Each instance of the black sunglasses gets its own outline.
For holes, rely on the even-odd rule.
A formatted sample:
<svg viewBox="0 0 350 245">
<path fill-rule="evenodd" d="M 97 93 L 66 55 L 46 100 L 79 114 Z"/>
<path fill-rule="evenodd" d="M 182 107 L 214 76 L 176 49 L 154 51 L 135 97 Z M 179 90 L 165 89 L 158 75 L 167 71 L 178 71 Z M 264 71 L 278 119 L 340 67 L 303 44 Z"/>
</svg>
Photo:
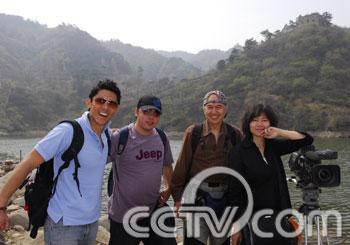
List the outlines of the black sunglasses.
<svg viewBox="0 0 350 245">
<path fill-rule="evenodd" d="M 97 105 L 101 106 L 107 103 L 107 105 L 113 109 L 116 109 L 118 107 L 118 103 L 116 101 L 108 100 L 104 98 L 100 97 L 95 98 L 93 99 L 94 101 Z"/>
</svg>

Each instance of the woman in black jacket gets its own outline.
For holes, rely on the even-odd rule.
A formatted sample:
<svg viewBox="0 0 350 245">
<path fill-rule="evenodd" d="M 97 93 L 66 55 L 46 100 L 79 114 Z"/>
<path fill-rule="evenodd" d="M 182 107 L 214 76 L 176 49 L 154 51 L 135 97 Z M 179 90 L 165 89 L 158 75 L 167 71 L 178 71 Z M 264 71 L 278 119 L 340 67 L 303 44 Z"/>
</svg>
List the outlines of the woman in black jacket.
<svg viewBox="0 0 350 245">
<path fill-rule="evenodd" d="M 230 167 L 241 174 L 248 183 L 252 191 L 253 199 L 253 214 L 259 210 L 268 209 L 274 210 L 274 215 L 264 217 L 260 218 L 258 225 L 261 230 L 274 233 L 274 238 L 260 238 L 250 231 L 249 239 L 254 241 L 248 243 L 247 232 L 243 232 L 244 236 L 245 244 L 264 245 L 262 244 L 275 245 L 279 245 L 290 244 L 290 240 L 278 235 L 274 227 L 273 218 L 281 211 L 285 209 L 291 208 L 290 198 L 286 181 L 286 177 L 281 156 L 296 151 L 300 148 L 312 144 L 313 138 L 308 134 L 295 131 L 291 131 L 277 128 L 278 118 L 270 106 L 259 104 L 247 110 L 242 120 L 242 129 L 245 137 L 241 143 L 230 154 L 229 159 Z M 237 180 L 232 178 L 228 196 L 228 202 L 229 206 L 238 206 L 238 216 L 243 212 L 247 205 L 245 191 L 242 186 Z M 233 236 L 232 244 L 237 244 L 237 240 L 241 239 L 241 232 Z"/>
</svg>

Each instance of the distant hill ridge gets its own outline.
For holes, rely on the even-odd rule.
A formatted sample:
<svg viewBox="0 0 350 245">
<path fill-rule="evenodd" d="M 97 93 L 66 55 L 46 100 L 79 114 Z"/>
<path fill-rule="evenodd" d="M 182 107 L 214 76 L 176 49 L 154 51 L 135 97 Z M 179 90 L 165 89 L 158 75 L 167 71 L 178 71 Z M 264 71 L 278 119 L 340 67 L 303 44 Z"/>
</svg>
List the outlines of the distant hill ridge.
<svg viewBox="0 0 350 245">
<path fill-rule="evenodd" d="M 247 105 L 259 102 L 269 103 L 277 109 L 281 117 L 281 126 L 314 131 L 350 131 L 350 29 L 331 25 L 331 15 L 327 13 L 298 17 L 296 21 L 291 21 L 280 31 L 271 32 L 267 29 L 261 32 L 265 40 L 259 43 L 249 38 L 242 47 L 237 46 L 225 52 L 216 50 L 204 50 L 195 55 L 180 51 L 172 53 L 145 49 L 116 41 L 100 42 L 87 33 L 74 26 L 64 24 L 54 28 L 48 28 L 44 25 L 15 16 L 0 14 L 0 104 L 0 132 L 12 133 L 48 129 L 64 118 L 74 118 L 82 112 L 82 102 L 93 84 L 104 78 L 110 78 L 118 82 L 122 89 L 122 105 L 113 126 L 120 126 L 133 120 L 132 109 L 135 105 L 138 97 L 145 94 L 154 94 L 160 97 L 164 105 L 164 113 L 161 120 L 161 126 L 169 130 L 183 131 L 189 124 L 203 120 L 201 101 L 206 91 L 213 89 L 221 89 L 229 97 L 229 106 L 228 121 L 238 123 L 242 113 Z M 203 66 L 210 71 L 205 73 Z M 197 60 L 199 65 L 202 69 L 196 67 Z"/>
</svg>

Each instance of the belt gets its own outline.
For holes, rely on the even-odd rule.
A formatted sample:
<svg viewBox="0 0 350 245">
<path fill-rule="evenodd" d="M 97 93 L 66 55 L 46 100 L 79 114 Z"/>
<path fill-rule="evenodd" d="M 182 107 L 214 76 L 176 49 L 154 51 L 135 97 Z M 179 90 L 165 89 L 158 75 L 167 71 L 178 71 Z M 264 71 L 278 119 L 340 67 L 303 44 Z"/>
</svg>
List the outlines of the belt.
<svg viewBox="0 0 350 245">
<path fill-rule="evenodd" d="M 218 187 L 223 184 L 212 182 L 206 182 L 209 188 L 210 187 Z"/>
<path fill-rule="evenodd" d="M 225 192 L 227 189 L 229 187 L 225 184 L 218 183 L 212 182 L 202 182 L 199 187 L 199 189 L 203 190 L 203 191 L 211 193 L 214 192 Z"/>
</svg>

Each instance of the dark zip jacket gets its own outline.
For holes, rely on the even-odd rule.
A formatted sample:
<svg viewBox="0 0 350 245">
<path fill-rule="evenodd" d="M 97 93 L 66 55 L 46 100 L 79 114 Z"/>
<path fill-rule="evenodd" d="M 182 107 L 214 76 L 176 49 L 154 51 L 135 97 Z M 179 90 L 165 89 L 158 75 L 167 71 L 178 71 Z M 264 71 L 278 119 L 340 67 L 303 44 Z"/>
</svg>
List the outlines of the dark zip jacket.
<svg viewBox="0 0 350 245">
<path fill-rule="evenodd" d="M 308 133 L 301 133 L 305 135 L 305 138 L 296 140 L 270 139 L 266 139 L 265 144 L 264 158 L 255 144 L 250 137 L 245 137 L 241 143 L 230 152 L 229 157 L 229 166 L 241 174 L 248 183 L 252 191 L 254 203 L 253 206 L 253 212 L 267 208 L 277 210 L 283 210 L 287 208 L 291 208 L 291 203 L 286 180 L 286 176 L 281 158 L 282 155 L 288 154 L 298 150 L 300 148 L 312 144 L 313 139 Z M 245 190 L 238 180 L 232 177 L 230 180 L 227 206 L 237 206 L 238 208 L 236 219 L 243 213 L 247 205 L 247 199 Z"/>
</svg>

